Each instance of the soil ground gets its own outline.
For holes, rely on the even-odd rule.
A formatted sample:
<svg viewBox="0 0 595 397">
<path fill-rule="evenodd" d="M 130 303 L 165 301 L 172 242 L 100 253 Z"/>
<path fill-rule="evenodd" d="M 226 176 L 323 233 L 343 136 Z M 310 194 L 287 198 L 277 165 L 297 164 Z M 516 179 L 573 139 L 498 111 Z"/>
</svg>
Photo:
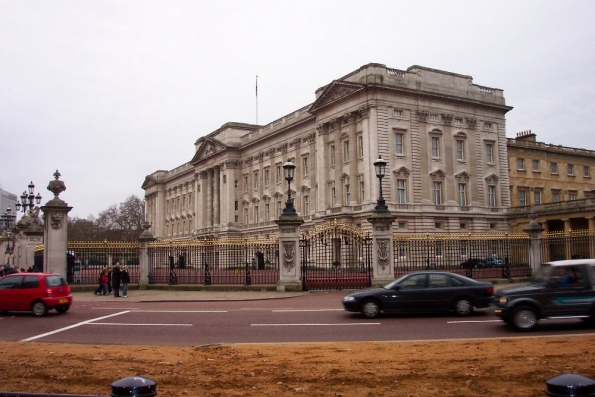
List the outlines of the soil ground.
<svg viewBox="0 0 595 397">
<path fill-rule="evenodd" d="M 0 391 L 110 395 L 110 384 L 118 379 L 131 376 L 143 376 L 158 382 L 158 396 L 393 396 L 415 397 L 436 396 L 545 396 L 545 380 L 563 373 L 577 373 L 595 379 L 595 335 L 578 336 L 493 339 L 458 341 L 376 342 L 285 344 L 247 344 L 196 346 L 181 348 L 140 346 L 47 344 L 39 343 L 0 343 Z"/>
</svg>

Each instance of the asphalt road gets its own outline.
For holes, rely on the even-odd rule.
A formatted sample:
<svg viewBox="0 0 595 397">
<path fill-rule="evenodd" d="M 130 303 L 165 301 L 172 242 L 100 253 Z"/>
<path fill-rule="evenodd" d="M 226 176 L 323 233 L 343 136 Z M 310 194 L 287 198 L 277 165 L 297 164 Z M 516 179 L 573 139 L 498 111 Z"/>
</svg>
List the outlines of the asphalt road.
<svg viewBox="0 0 595 397">
<path fill-rule="evenodd" d="M 528 336 L 511 330 L 492 314 L 492 309 L 477 310 L 473 316 L 462 318 L 453 315 L 435 316 L 385 316 L 372 320 L 365 319 L 357 314 L 347 313 L 342 309 L 341 300 L 345 292 L 316 292 L 287 299 L 238 301 L 137 302 L 100 296 L 95 300 L 75 302 L 68 313 L 60 315 L 53 311 L 45 317 L 37 318 L 28 313 L 0 315 L 0 341 L 10 341 L 62 343 L 173 346 L 194 346 L 222 343 L 262 343 L 423 340 L 514 337 Z M 540 322 L 538 329 L 529 335 L 536 336 L 595 333 L 594 329 L 587 327 L 580 319 L 557 319 Z"/>
</svg>

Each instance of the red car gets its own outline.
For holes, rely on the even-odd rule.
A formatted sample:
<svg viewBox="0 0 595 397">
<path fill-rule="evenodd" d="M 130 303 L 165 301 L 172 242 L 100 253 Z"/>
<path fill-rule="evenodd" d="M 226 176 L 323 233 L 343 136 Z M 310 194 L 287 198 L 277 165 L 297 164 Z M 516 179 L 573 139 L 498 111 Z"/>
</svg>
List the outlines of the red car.
<svg viewBox="0 0 595 397">
<path fill-rule="evenodd" d="M 0 279 L 0 312 L 13 311 L 30 311 L 36 316 L 42 316 L 46 315 L 48 310 L 54 309 L 59 313 L 64 313 L 68 311 L 73 299 L 70 293 L 70 288 L 63 277 L 57 274 L 35 273 L 14 273 L 6 276 Z"/>
</svg>

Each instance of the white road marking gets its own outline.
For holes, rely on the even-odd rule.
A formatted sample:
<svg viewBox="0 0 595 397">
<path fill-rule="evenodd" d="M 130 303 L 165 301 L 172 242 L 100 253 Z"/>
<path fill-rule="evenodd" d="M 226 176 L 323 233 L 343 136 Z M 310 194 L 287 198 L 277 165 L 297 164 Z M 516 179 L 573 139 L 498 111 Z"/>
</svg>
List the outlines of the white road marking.
<svg viewBox="0 0 595 397">
<path fill-rule="evenodd" d="M 278 312 L 276 313 L 287 312 L 317 312 L 336 311 L 344 311 L 344 309 L 280 309 L 276 310 L 272 310 L 272 312 Z"/>
<path fill-rule="evenodd" d="M 141 310 L 138 308 L 132 308 L 128 307 L 124 308 L 110 307 L 91 307 L 91 310 Z"/>
<path fill-rule="evenodd" d="M 74 328 L 87 324 L 97 321 L 116 316 L 124 314 L 129 313 L 129 311 L 124 311 L 122 312 L 116 313 L 105 316 L 98 318 L 85 321 L 66 327 L 49 332 L 25 339 L 21 340 L 20 342 L 27 342 L 41 338 Z"/>
<path fill-rule="evenodd" d="M 140 313 L 226 313 L 229 311 L 223 310 L 132 310 L 133 312 Z"/>
<path fill-rule="evenodd" d="M 483 323 L 498 322 L 502 322 L 502 320 L 461 320 L 459 321 L 447 321 L 447 324 L 470 323 Z"/>
<path fill-rule="evenodd" d="M 330 323 L 326 324 L 322 323 L 291 323 L 289 324 L 251 324 L 251 326 L 261 326 L 263 327 L 268 326 L 272 327 L 279 326 L 349 326 L 372 325 L 379 325 L 382 323 Z"/>
<path fill-rule="evenodd" d="M 93 322 L 86 325 L 107 325 L 128 326 L 192 326 L 192 324 L 151 324 L 147 323 L 145 324 L 125 323 L 99 323 Z"/>
</svg>

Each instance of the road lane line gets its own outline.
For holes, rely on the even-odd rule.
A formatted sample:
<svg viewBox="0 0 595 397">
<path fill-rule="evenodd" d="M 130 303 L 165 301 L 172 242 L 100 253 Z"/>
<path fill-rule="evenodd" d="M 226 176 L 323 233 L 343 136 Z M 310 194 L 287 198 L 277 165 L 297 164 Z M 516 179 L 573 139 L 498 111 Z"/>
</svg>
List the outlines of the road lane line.
<svg viewBox="0 0 595 397">
<path fill-rule="evenodd" d="M 130 310 L 136 313 L 142 312 L 143 313 L 226 313 L 229 311 L 225 310 Z"/>
<path fill-rule="evenodd" d="M 461 320 L 459 321 L 447 321 L 447 324 L 470 323 L 483 323 L 498 322 L 502 322 L 502 320 Z"/>
<path fill-rule="evenodd" d="M 27 342 L 48 336 L 74 328 L 97 321 L 116 316 L 124 314 L 129 313 L 129 311 L 124 311 L 109 315 L 85 321 L 66 327 L 49 332 L 25 339 L 24 339 L 19 342 Z"/>
<path fill-rule="evenodd" d="M 91 307 L 91 310 L 140 310 L 140 308 L 133 308 L 127 307 L 123 308 L 111 307 Z"/>
<path fill-rule="evenodd" d="M 372 325 L 379 325 L 382 323 L 330 323 L 326 324 L 322 323 L 290 323 L 286 324 L 251 324 L 251 326 L 265 327 L 268 326 L 272 327 L 279 326 L 349 326 Z"/>
<path fill-rule="evenodd" d="M 192 326 L 192 324 L 161 324 L 153 323 L 155 324 L 143 323 L 113 323 L 109 323 L 105 322 L 99 323 L 93 322 L 85 325 L 107 325 L 128 326 Z"/>
<path fill-rule="evenodd" d="M 317 312 L 336 311 L 344 311 L 344 309 L 278 309 L 276 310 L 272 310 L 272 312 L 280 313 L 287 312 Z"/>
</svg>

